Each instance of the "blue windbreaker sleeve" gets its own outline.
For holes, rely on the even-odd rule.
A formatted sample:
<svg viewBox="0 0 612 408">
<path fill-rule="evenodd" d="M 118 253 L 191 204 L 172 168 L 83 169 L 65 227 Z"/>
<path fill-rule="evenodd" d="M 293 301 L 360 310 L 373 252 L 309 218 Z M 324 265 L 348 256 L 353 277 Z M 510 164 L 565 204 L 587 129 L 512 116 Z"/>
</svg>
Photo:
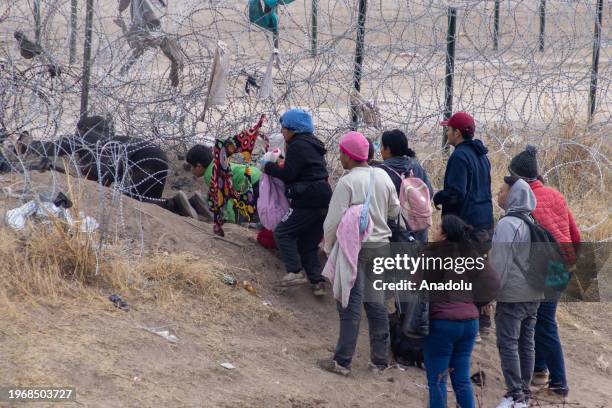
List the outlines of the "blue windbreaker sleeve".
<svg viewBox="0 0 612 408">
<path fill-rule="evenodd" d="M 468 177 L 467 165 L 460 156 L 453 154 L 449 159 L 446 169 L 444 181 L 444 189 L 435 194 L 433 199 L 436 206 L 441 205 L 450 209 L 460 206 L 464 201 L 466 196 Z"/>
</svg>

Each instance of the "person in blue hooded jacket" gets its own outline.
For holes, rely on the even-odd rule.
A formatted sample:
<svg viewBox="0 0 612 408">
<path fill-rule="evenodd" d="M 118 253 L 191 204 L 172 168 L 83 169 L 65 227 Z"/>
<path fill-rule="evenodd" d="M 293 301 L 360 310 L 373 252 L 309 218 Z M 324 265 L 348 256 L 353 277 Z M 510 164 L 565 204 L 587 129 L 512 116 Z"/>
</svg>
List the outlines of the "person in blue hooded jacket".
<svg viewBox="0 0 612 408">
<path fill-rule="evenodd" d="M 457 112 L 446 121 L 441 122 L 442 126 L 447 126 L 447 143 L 455 148 L 449 159 L 445 172 L 443 190 L 437 192 L 433 197 L 434 205 L 438 208 L 442 205 L 442 215 L 456 215 L 473 228 L 471 238 L 480 253 L 484 254 L 490 249 L 494 223 L 491 187 L 491 165 L 487 156 L 488 150 L 480 140 L 474 139 L 475 127 L 474 119 L 470 114 L 463 112 Z M 491 323 L 491 307 L 485 307 L 481 309 L 480 323 L 480 336 L 485 337 L 490 333 Z"/>
<path fill-rule="evenodd" d="M 493 214 L 491 184 L 491 166 L 487 156 L 488 150 L 480 140 L 474 139 L 475 127 L 474 117 L 464 112 L 459 112 L 452 115 L 448 121 L 441 122 L 442 126 L 447 126 L 447 143 L 455 148 L 449 159 L 445 173 L 443 190 L 437 192 L 433 198 L 436 208 L 442 207 L 442 215 L 452 214 L 458 216 L 473 227 L 472 239 L 479 243 L 490 243 L 493 231 Z"/>
</svg>

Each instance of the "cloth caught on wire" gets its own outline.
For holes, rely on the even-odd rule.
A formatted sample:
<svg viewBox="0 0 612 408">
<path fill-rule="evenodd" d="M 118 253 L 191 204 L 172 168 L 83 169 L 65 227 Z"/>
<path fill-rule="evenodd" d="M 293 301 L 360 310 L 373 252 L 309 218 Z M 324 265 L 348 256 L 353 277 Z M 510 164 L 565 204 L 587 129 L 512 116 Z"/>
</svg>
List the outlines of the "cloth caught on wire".
<svg viewBox="0 0 612 408">
<path fill-rule="evenodd" d="M 204 108 L 199 120 L 204 121 L 206 113 L 212 106 L 221 105 L 225 105 L 226 101 L 227 85 L 227 79 L 229 72 L 229 59 L 227 47 L 223 41 L 218 41 L 209 78 L 208 88 Z"/>
<path fill-rule="evenodd" d="M 263 113 L 258 122 L 251 128 L 243 131 L 228 139 L 224 140 L 216 139 L 214 147 L 213 167 L 208 196 L 209 205 L 213 215 L 214 223 L 213 230 L 216 235 L 224 236 L 222 227 L 224 223 L 223 209 L 229 200 L 233 200 L 234 207 L 249 220 L 256 211 L 256 203 L 251 184 L 250 173 L 247 168 L 245 175 L 247 188 L 243 191 L 239 192 L 234 189 L 232 181 L 232 176 L 229 158 L 236 153 L 241 153 L 246 162 L 250 162 L 253 149 L 260 133 L 260 129 L 267 117 Z"/>
<path fill-rule="evenodd" d="M 184 66 L 183 52 L 176 39 L 161 32 L 161 24 L 148 0 L 120 0 L 119 5 L 119 12 L 120 14 L 130 6 L 131 25 L 129 29 L 123 20 L 120 16 L 114 21 L 122 30 L 127 40 L 132 52 L 128 60 L 122 67 L 120 71 L 120 75 L 126 75 L 130 69 L 142 56 L 147 48 L 152 48 L 159 47 L 162 52 L 171 63 L 170 78 L 172 87 L 178 87 L 180 78 L 179 75 L 182 71 Z M 164 2 L 160 0 L 160 5 L 165 6 Z"/>
<path fill-rule="evenodd" d="M 264 76 L 262 83 L 258 91 L 257 97 L 261 100 L 269 98 L 272 96 L 273 84 L 273 68 L 276 67 L 279 71 L 281 62 L 279 53 L 279 49 L 274 49 L 269 60 Z"/>
<path fill-rule="evenodd" d="M 279 4 L 286 5 L 291 3 L 295 0 L 263 0 L 263 5 L 261 0 L 249 0 L 249 4 L 248 15 L 251 22 L 273 33 L 278 33 L 278 25 L 279 21 L 277 13 L 277 8 Z"/>
<path fill-rule="evenodd" d="M 353 91 L 350 95 L 350 105 L 356 112 L 358 116 L 364 124 L 377 128 L 381 128 L 381 118 L 380 111 L 373 99 L 366 100 L 358 91 Z"/>
</svg>

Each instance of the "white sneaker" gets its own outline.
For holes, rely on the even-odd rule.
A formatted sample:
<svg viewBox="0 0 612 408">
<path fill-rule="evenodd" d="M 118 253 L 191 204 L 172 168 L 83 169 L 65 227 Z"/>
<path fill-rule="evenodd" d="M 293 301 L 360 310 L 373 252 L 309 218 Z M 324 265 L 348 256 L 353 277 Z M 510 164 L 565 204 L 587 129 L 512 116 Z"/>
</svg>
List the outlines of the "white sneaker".
<svg viewBox="0 0 612 408">
<path fill-rule="evenodd" d="M 515 402 L 513 398 L 511 397 L 504 397 L 500 402 L 497 407 L 498 408 L 526 408 L 529 406 L 524 402 Z"/>
<path fill-rule="evenodd" d="M 512 408 L 514 403 L 514 402 L 513 398 L 509 397 L 504 397 L 497 406 L 497 408 Z"/>
<path fill-rule="evenodd" d="M 301 272 L 295 273 L 287 273 L 281 280 L 281 285 L 286 286 L 290 286 L 308 283 L 308 281 L 303 272 L 299 271 Z"/>
</svg>

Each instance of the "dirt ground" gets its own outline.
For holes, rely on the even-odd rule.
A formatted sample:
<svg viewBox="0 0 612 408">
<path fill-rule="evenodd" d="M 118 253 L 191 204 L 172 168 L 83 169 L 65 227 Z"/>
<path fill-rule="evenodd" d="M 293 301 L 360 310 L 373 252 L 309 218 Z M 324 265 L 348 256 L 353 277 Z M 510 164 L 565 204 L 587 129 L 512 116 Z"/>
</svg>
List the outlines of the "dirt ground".
<svg viewBox="0 0 612 408">
<path fill-rule="evenodd" d="M 368 358 L 367 323 L 363 322 L 352 377 L 344 378 L 321 371 L 316 365 L 316 360 L 331 355 L 338 332 L 338 317 L 331 295 L 317 301 L 306 286 L 279 292 L 274 290 L 274 283 L 283 276 L 283 267 L 277 255 L 258 246 L 254 240 L 254 232 L 234 225 L 226 225 L 226 241 L 213 238 L 210 224 L 185 220 L 156 206 L 121 197 L 121 203 L 109 216 L 109 220 L 118 220 L 122 214 L 127 224 L 115 230 L 117 240 L 126 239 L 140 229 L 144 245 L 133 242 L 131 250 L 136 258 L 140 249 L 145 259 L 151 251 L 188 252 L 240 281 L 249 280 L 257 291 L 257 295 L 222 284 L 219 295 L 233 301 L 211 312 L 211 298 L 188 296 L 161 305 L 142 293 L 125 299 L 132 305 L 129 313 L 116 309 L 100 289 L 100 298 L 87 299 L 71 297 L 57 301 L 33 303 L 11 298 L 11 307 L 0 315 L 0 377 L 3 383 L 25 386 L 74 386 L 77 392 L 77 403 L 55 404 L 49 406 L 124 407 L 287 407 L 296 408 L 351 407 L 426 407 L 427 393 L 424 371 L 416 368 L 396 369 L 384 375 L 374 375 L 366 369 Z M 609 323 L 612 307 L 611 303 L 564 304 L 558 313 L 565 350 L 571 393 L 566 405 L 556 404 L 540 393 L 536 395 L 538 407 L 558 407 L 595 408 L 612 406 L 612 373 L 608 363 L 612 360 L 612 329 Z M 482 369 L 488 375 L 485 388 L 474 387 L 481 407 L 494 407 L 504 393 L 494 336 L 475 347 L 473 369 Z M 111 204 L 114 194 L 88 181 L 81 181 L 82 211 L 94 217 L 99 210 L 98 199 Z M 67 185 L 64 175 L 49 173 L 31 175 L 30 191 L 42 191 L 55 184 L 59 190 Z M 20 176 L 0 176 L 4 196 L 2 212 L 17 205 L 19 200 L 6 196 L 10 186 L 12 194 L 23 188 Z M 166 327 L 180 339 L 175 345 L 141 327 Z M 226 369 L 220 365 L 227 361 L 236 369 Z"/>
</svg>

